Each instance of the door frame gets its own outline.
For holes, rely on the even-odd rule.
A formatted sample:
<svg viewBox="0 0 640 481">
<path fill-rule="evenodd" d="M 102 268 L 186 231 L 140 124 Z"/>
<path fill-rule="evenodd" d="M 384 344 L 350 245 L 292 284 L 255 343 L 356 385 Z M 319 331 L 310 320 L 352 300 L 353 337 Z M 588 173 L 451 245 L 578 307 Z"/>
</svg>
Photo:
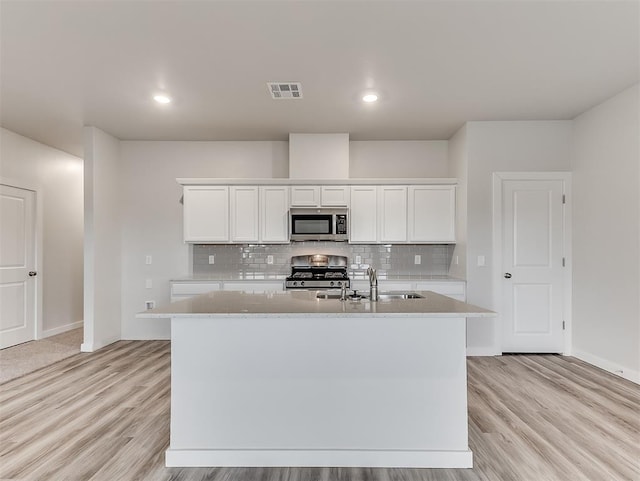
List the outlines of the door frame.
<svg viewBox="0 0 640 481">
<path fill-rule="evenodd" d="M 503 182 L 513 180 L 517 181 L 554 180 L 559 180 L 563 182 L 565 201 L 563 208 L 563 250 L 565 261 L 563 280 L 564 301 L 563 306 L 563 319 L 565 323 L 563 355 L 571 355 L 572 346 L 572 231 L 571 172 L 557 171 L 559 172 L 494 172 L 492 181 L 493 203 L 493 280 L 492 284 L 494 305 L 498 313 L 495 332 L 495 343 L 498 353 L 502 353 L 503 341 L 502 337 L 503 319 L 500 313 L 503 305 L 502 282 L 502 257 L 503 253 L 502 236 L 503 221 L 502 210 Z"/>
<path fill-rule="evenodd" d="M 34 339 L 38 340 L 43 338 L 43 279 L 42 271 L 43 265 L 43 190 L 39 184 L 32 183 L 25 181 L 0 176 L 0 184 L 16 188 L 34 192 L 35 196 L 35 212 L 34 219 L 35 249 L 34 268 L 38 274 L 36 277 L 35 307 L 34 311 L 36 316 L 35 325 Z"/>
</svg>

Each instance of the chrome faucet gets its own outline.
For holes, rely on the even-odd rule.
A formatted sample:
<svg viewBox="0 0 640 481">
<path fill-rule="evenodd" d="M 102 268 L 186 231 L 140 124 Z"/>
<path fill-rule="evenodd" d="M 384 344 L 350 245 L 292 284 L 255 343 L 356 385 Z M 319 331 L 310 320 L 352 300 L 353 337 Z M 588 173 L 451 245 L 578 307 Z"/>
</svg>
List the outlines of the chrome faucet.
<svg viewBox="0 0 640 481">
<path fill-rule="evenodd" d="M 370 301 L 375 302 L 379 300 L 378 292 L 377 271 L 370 267 L 366 270 L 368 275 L 370 284 Z"/>
<path fill-rule="evenodd" d="M 340 300 L 342 301 L 346 301 L 347 299 L 347 289 L 346 282 L 342 282 L 341 285 L 341 293 Z"/>
</svg>

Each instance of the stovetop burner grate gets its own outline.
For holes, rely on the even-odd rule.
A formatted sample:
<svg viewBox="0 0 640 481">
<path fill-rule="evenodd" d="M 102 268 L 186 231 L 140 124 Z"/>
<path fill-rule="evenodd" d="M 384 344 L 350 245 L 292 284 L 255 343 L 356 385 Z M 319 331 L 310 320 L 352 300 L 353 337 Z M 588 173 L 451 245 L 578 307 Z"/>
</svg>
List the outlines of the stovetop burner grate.
<svg viewBox="0 0 640 481">
<path fill-rule="evenodd" d="M 333 256 L 334 263 L 328 263 L 329 256 L 311 255 L 313 256 L 297 256 L 292 259 L 292 274 L 286 279 L 285 286 L 288 288 L 308 288 L 323 289 L 340 288 L 343 284 L 350 285 L 350 281 L 347 272 L 347 259 L 341 257 Z M 315 260 L 320 257 L 325 258 L 326 265 L 319 265 Z"/>
</svg>

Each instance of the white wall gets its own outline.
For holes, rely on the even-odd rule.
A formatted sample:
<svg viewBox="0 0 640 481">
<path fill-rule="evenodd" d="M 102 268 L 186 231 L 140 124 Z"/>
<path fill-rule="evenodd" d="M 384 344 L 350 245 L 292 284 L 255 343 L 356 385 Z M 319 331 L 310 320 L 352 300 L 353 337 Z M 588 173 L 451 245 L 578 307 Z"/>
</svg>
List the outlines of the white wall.
<svg viewBox="0 0 640 481">
<path fill-rule="evenodd" d="M 640 139 L 640 86 L 636 85 L 577 117 L 574 124 L 573 183 L 574 210 L 573 219 L 573 354 L 580 358 L 640 383 Z"/>
<path fill-rule="evenodd" d="M 83 351 L 93 351 L 121 339 L 121 257 L 122 208 L 127 205 L 123 203 L 122 176 L 119 140 L 94 127 L 84 127 L 85 168 L 84 177 L 85 220 L 84 243 L 84 277 L 85 281 L 84 302 L 84 315 L 85 323 Z"/>
<path fill-rule="evenodd" d="M 572 121 L 518 121 L 514 122 L 467 122 L 467 155 L 468 159 L 467 208 L 467 298 L 470 303 L 495 310 L 499 308 L 493 305 L 492 236 L 492 172 L 559 171 L 570 171 L 572 137 Z M 499 353 L 496 343 L 496 319 L 484 318 L 469 322 L 467 340 L 470 354 L 487 355 Z M 484 267 L 477 266 L 477 258 L 484 255 L 487 263 Z"/>
<path fill-rule="evenodd" d="M 448 176 L 448 141 L 351 141 L 349 151 L 349 178 L 414 178 L 427 177 L 440 178 Z"/>
<path fill-rule="evenodd" d="M 169 280 L 190 275 L 189 246 L 182 242 L 182 188 L 175 180 L 179 177 L 245 178 L 286 178 L 288 171 L 288 141 L 224 142 L 178 142 L 122 141 L 121 146 L 122 171 L 119 191 L 123 199 L 122 276 L 122 339 L 169 339 L 169 320 L 135 319 L 135 314 L 145 309 L 145 300 L 154 300 L 158 306 L 169 302 Z M 146 255 L 152 255 L 152 265 L 145 265 Z M 145 288 L 147 278 L 152 281 L 152 289 Z"/>
<path fill-rule="evenodd" d="M 467 126 L 464 125 L 449 141 L 448 177 L 453 177 L 458 179 L 458 184 L 456 188 L 456 243 L 449 272 L 449 275 L 462 279 L 466 279 L 467 255 L 467 198 L 468 164 Z"/>
<path fill-rule="evenodd" d="M 44 337 L 82 326 L 83 312 L 83 258 L 82 253 L 83 231 L 83 161 L 79 158 L 27 138 L 5 129 L 0 129 L 0 176 L 38 186 L 43 199 L 43 261 L 38 267 L 38 275 L 43 277 L 43 318 L 42 333 Z"/>
</svg>

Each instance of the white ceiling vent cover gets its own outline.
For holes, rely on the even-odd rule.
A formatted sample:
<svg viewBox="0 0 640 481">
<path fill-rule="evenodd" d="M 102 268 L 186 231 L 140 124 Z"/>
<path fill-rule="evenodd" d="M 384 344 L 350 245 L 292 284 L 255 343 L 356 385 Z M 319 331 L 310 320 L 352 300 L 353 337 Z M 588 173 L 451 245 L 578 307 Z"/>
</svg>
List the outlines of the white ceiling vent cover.
<svg viewBox="0 0 640 481">
<path fill-rule="evenodd" d="M 279 100 L 288 99 L 300 99 L 303 97 L 302 92 L 302 86 L 300 82 L 267 82 L 268 89 L 273 99 Z"/>
</svg>

